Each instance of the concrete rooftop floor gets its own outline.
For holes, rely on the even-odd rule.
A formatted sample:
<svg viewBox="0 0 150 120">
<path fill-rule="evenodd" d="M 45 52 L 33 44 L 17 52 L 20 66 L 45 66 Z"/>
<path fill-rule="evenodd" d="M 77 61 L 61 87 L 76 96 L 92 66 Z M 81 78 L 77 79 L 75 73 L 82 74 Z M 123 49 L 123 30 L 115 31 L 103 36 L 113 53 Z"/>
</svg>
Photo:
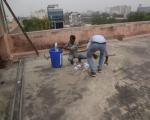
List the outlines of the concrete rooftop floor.
<svg viewBox="0 0 150 120">
<path fill-rule="evenodd" d="M 150 120 L 150 36 L 145 37 L 137 37 L 129 39 L 125 41 L 110 41 L 108 44 L 109 54 L 116 54 L 116 56 L 112 56 L 109 61 L 109 65 L 104 67 L 102 73 L 97 73 L 96 77 L 91 77 L 85 72 L 81 70 L 77 71 L 73 69 L 74 67 L 69 64 L 65 55 L 63 60 L 64 64 L 62 68 L 56 69 L 51 68 L 50 62 L 41 55 L 40 57 L 31 57 L 25 59 L 25 66 L 24 77 L 25 83 L 24 106 L 24 120 Z"/>
<path fill-rule="evenodd" d="M 12 91 L 14 91 L 16 79 L 17 68 L 17 64 L 13 63 L 15 64 L 8 64 L 6 68 L 2 69 L 0 69 L 0 120 L 7 120 L 9 115 L 9 109 L 13 95 Z"/>
</svg>

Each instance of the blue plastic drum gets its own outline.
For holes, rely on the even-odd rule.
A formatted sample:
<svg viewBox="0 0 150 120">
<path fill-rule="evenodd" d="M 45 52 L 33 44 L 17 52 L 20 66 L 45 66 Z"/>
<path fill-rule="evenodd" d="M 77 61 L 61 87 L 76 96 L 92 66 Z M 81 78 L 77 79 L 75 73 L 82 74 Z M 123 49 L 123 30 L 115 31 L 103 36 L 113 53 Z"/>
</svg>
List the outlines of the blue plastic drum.
<svg viewBox="0 0 150 120">
<path fill-rule="evenodd" d="M 61 68 L 62 66 L 62 62 L 63 50 L 61 49 L 56 50 L 55 48 L 51 48 L 49 51 L 49 52 L 51 59 L 51 64 L 53 68 Z"/>
</svg>

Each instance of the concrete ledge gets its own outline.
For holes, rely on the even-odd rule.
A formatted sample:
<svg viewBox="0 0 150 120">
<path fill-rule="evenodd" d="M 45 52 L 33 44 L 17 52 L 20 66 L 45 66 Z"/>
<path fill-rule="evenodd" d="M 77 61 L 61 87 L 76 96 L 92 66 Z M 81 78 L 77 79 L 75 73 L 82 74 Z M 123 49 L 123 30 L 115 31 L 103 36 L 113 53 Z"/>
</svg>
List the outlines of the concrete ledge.
<svg viewBox="0 0 150 120">
<path fill-rule="evenodd" d="M 32 56 L 37 56 L 35 52 L 36 51 L 30 51 L 28 52 L 24 52 L 14 53 L 12 54 L 13 58 L 13 60 L 16 60 L 20 58 L 26 58 Z M 142 34 L 144 35 L 139 35 L 131 36 L 124 38 L 123 41 L 125 40 L 126 41 L 135 40 L 136 38 L 140 38 L 149 37 L 150 35 L 150 34 Z M 40 56 L 42 55 L 43 57 L 44 55 L 48 56 L 48 53 L 49 49 L 42 49 L 44 50 L 39 50 Z M 79 52 L 87 51 L 84 49 L 86 48 L 86 44 L 84 44 L 80 46 L 80 48 Z M 109 38 L 107 42 L 110 44 L 115 43 L 113 42 L 118 42 L 118 40 L 116 39 L 112 39 L 110 40 Z M 68 51 L 65 51 L 64 54 L 68 54 Z"/>
<path fill-rule="evenodd" d="M 101 34 L 105 36 L 107 38 L 112 39 L 110 40 L 117 38 L 118 36 L 122 36 L 125 41 L 126 39 L 127 41 L 128 37 L 141 36 L 150 33 L 150 21 L 145 21 L 141 22 L 134 22 L 124 23 L 110 24 L 100 25 L 96 25 L 85 27 L 78 27 L 59 29 L 55 30 L 51 30 L 32 32 L 27 33 L 38 50 L 43 50 L 48 49 L 53 46 L 55 42 L 58 42 L 59 45 L 63 45 L 67 43 L 69 40 L 69 36 L 72 34 L 76 35 L 76 37 L 77 41 L 81 44 L 83 44 L 87 43 L 90 37 L 95 34 Z M 23 34 L 9 34 L 7 38 L 8 43 L 9 43 L 7 47 L 9 48 L 10 52 L 12 55 L 16 56 L 19 54 L 21 54 L 32 53 L 33 49 L 30 45 L 26 39 Z M 0 48 L 0 51 L 2 51 L 2 48 Z"/>
</svg>

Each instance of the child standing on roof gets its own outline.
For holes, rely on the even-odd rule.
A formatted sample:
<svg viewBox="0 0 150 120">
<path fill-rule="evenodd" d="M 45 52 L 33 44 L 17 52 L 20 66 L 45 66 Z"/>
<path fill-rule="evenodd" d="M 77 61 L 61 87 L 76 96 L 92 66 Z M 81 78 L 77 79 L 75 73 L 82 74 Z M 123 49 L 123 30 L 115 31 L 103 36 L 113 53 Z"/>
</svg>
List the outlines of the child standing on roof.
<svg viewBox="0 0 150 120">
<path fill-rule="evenodd" d="M 75 35 L 70 35 L 70 39 L 68 43 L 65 47 L 65 49 L 69 50 L 69 54 L 68 61 L 72 64 L 74 64 L 74 58 L 78 58 L 78 60 L 80 63 L 82 59 L 86 59 L 86 57 L 84 55 L 80 54 L 78 54 L 78 42 L 77 44 Z"/>
</svg>

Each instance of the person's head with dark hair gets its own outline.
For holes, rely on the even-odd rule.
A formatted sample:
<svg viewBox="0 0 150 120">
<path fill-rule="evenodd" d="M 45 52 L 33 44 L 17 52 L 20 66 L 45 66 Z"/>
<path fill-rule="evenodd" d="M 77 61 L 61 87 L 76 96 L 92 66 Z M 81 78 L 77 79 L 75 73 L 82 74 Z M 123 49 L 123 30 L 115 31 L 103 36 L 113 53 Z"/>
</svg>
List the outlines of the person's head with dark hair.
<svg viewBox="0 0 150 120">
<path fill-rule="evenodd" d="M 75 35 L 70 35 L 70 42 L 69 40 L 70 44 L 74 44 L 76 38 Z"/>
</svg>

